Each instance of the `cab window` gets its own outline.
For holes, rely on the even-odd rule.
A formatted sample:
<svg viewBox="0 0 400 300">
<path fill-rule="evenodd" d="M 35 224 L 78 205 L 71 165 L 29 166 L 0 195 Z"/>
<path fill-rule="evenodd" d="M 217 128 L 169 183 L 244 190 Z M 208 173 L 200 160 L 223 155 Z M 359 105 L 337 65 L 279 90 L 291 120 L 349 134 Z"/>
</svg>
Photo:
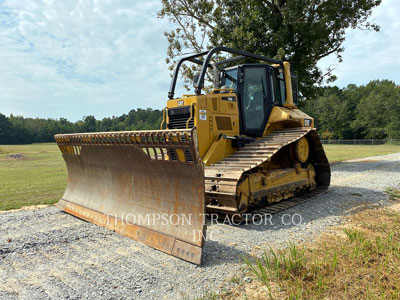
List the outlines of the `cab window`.
<svg viewBox="0 0 400 300">
<path fill-rule="evenodd" d="M 222 88 L 232 88 L 235 92 L 237 89 L 237 73 L 238 71 L 236 67 L 235 69 L 227 70 L 223 72 L 222 84 Z"/>
<path fill-rule="evenodd" d="M 269 109 L 267 99 L 267 75 L 265 67 L 251 67 L 245 69 L 244 75 L 243 88 L 243 96 L 242 101 L 244 117 L 245 132 L 257 131 L 262 130 L 266 116 L 266 114 Z"/>
</svg>

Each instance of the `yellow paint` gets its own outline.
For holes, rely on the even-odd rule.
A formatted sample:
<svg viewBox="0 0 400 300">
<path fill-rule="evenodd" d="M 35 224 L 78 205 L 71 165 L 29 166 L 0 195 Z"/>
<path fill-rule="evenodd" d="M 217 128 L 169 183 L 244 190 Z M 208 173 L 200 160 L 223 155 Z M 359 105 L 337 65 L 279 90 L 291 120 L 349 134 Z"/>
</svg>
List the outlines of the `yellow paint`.
<svg viewBox="0 0 400 300">
<path fill-rule="evenodd" d="M 240 136 L 239 117 L 239 110 L 236 93 L 231 89 L 215 89 L 205 95 L 185 95 L 181 98 L 169 100 L 163 112 L 163 123 L 168 128 L 169 121 L 168 109 L 186 106 L 190 106 L 190 116 L 186 123 L 186 129 L 190 123 L 193 118 L 193 123 L 197 130 L 199 153 L 205 165 L 208 166 L 222 160 L 237 150 L 232 147 L 232 140 L 227 137 Z M 295 188 L 307 188 L 313 189 L 316 185 L 314 168 L 306 163 L 308 144 L 306 139 L 301 139 L 300 143 L 296 143 L 294 149 L 298 151 L 300 161 L 304 163 L 302 167 L 298 162 L 289 167 L 278 161 L 265 161 L 256 173 L 246 174 L 242 177 L 236 191 L 237 199 L 237 207 L 240 212 L 245 211 L 248 206 L 261 200 L 266 196 L 270 202 L 279 201 L 293 196 Z M 291 79 L 290 66 L 289 62 L 284 62 L 283 67 L 286 90 L 285 105 L 273 107 L 263 133 L 264 137 L 278 129 L 298 127 L 314 127 L 314 119 L 299 110 L 293 102 L 293 96 Z M 178 154 L 179 160 L 183 159 L 184 154 L 181 150 Z M 273 65 L 274 68 L 281 68 L 281 65 Z"/>
<path fill-rule="evenodd" d="M 305 163 L 307 160 L 309 156 L 309 144 L 307 138 L 303 137 L 297 142 L 296 147 L 296 154 L 298 159 L 301 163 Z"/>
<path fill-rule="evenodd" d="M 162 117 L 163 115 L 162 121 L 160 125 L 160 130 L 162 130 L 164 125 L 166 121 L 167 107 L 165 107 L 162 112 Z"/>
<path fill-rule="evenodd" d="M 193 106 L 193 113 L 194 125 L 197 129 L 200 156 L 204 158 L 213 143 L 220 134 L 231 136 L 239 135 L 239 114 L 236 95 L 231 89 L 220 89 L 214 90 L 209 94 L 205 95 L 188 95 L 182 98 L 170 100 L 167 103 L 167 109 L 185 106 Z M 232 130 L 222 130 L 217 127 L 216 117 L 229 117 L 230 119 Z M 225 149 L 226 153 L 222 159 L 228 154 L 234 151 L 230 142 L 227 142 Z M 210 151 L 209 157 L 210 161 L 214 161 L 216 157 L 220 157 L 220 155 L 215 152 L 212 156 Z M 235 101 L 222 100 L 222 98 L 230 98 Z M 169 122 L 168 114 L 166 114 L 167 125 Z M 216 149 L 221 149 L 219 145 Z M 223 91 L 223 93 L 218 93 L 219 91 Z M 181 105 L 177 105 L 179 101 Z"/>
<path fill-rule="evenodd" d="M 288 127 L 300 127 L 304 126 L 304 120 L 307 119 L 311 120 L 311 124 L 310 128 L 314 128 L 314 119 L 309 116 L 300 110 L 296 108 L 290 108 L 286 107 L 274 106 L 271 112 L 270 116 L 263 134 L 265 136 L 277 129 Z"/>
<path fill-rule="evenodd" d="M 165 109 L 165 121 L 168 125 L 169 120 L 168 115 L 168 109 L 185 106 L 192 106 L 194 125 L 197 129 L 199 145 L 199 152 L 205 163 L 208 165 L 224 158 L 235 151 L 230 141 L 223 141 L 218 138 L 221 134 L 228 136 L 236 136 L 240 135 L 239 122 L 239 113 L 236 95 L 231 89 L 216 89 L 205 95 L 186 95 L 182 98 L 178 99 L 169 100 Z M 311 120 L 311 129 L 314 125 L 314 120 L 309 116 L 295 107 L 286 107 L 274 106 L 271 112 L 270 116 L 263 134 L 265 136 L 277 129 L 288 127 L 297 127 L 304 126 L 304 120 L 307 119 Z M 230 117 L 232 130 L 222 130 L 217 127 L 216 117 Z M 234 101 L 222 100 L 222 98 L 234 99 Z M 218 143 L 211 149 L 213 142 Z M 189 120 L 186 121 L 186 128 L 189 124 Z M 224 155 L 221 151 L 225 151 Z"/>
<path fill-rule="evenodd" d="M 306 168 L 301 168 L 300 165 L 296 165 L 295 168 L 271 170 L 267 170 L 257 173 L 253 173 L 240 183 L 238 188 L 239 194 L 243 195 L 240 199 L 239 207 L 244 206 L 255 203 L 261 200 L 261 197 L 267 196 L 271 202 L 289 198 L 293 195 L 293 191 L 290 191 L 285 185 L 289 183 L 292 184 L 298 183 L 298 187 L 308 186 L 312 189 L 316 188 L 315 175 L 315 171 L 311 164 Z M 254 196 L 258 193 L 262 193 L 257 197 Z"/>
<path fill-rule="evenodd" d="M 231 140 L 227 139 L 226 140 L 226 136 L 221 134 L 220 136 L 217 136 L 215 140 L 211 145 L 209 149 L 205 155 L 203 159 L 205 165 L 210 165 L 219 161 L 223 159 L 228 155 L 232 153 L 233 153 L 233 149 L 231 145 Z"/>
<path fill-rule="evenodd" d="M 283 62 L 284 72 L 285 83 L 286 91 L 286 100 L 284 106 L 290 108 L 296 108 L 296 105 L 294 104 L 293 97 L 292 85 L 291 78 L 290 63 L 288 62 Z"/>
</svg>

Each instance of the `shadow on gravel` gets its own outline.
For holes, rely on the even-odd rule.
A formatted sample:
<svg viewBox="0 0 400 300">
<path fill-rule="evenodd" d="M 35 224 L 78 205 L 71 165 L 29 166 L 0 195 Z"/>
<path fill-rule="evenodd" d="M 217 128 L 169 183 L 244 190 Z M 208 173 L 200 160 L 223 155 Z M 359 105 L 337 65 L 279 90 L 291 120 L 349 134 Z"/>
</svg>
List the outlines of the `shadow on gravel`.
<svg viewBox="0 0 400 300">
<path fill-rule="evenodd" d="M 220 242 L 212 240 L 207 240 L 207 241 L 203 250 L 203 257 L 201 267 L 210 267 L 216 265 L 231 263 L 236 263 L 243 257 L 249 255 L 244 251 L 242 251 L 234 246 L 230 246 Z"/>
<path fill-rule="evenodd" d="M 274 230 L 288 229 L 302 225 L 324 218 L 334 216 L 345 216 L 357 211 L 368 209 L 372 205 L 379 205 L 380 201 L 386 200 L 386 195 L 382 192 L 375 191 L 375 190 L 356 187 L 340 186 L 332 186 L 326 193 L 310 199 L 302 203 L 273 215 L 270 219 L 264 217 L 262 225 L 259 220 L 252 224 L 237 225 L 242 229 L 249 230 L 265 231 Z"/>
<path fill-rule="evenodd" d="M 340 218 L 363 210 L 383 204 L 386 199 L 386 195 L 382 192 L 364 188 L 343 186 L 332 186 L 326 193 L 310 199 L 307 201 L 285 210 L 258 220 L 241 225 L 231 225 L 225 224 L 213 225 L 209 225 L 207 234 L 212 234 L 213 230 L 217 231 L 226 226 L 233 226 L 237 228 L 236 235 L 243 235 L 243 240 L 248 235 L 253 234 L 246 232 L 251 231 L 264 232 L 266 242 L 271 234 L 276 231 L 286 231 L 299 232 L 307 229 L 308 225 L 325 218 L 334 217 Z M 204 250 L 204 259 L 202 263 L 203 267 L 228 263 L 235 263 L 243 257 L 249 254 L 244 251 L 238 249 L 238 245 L 227 246 L 230 244 L 225 242 L 212 240 L 212 237 L 207 239 Z"/>
</svg>

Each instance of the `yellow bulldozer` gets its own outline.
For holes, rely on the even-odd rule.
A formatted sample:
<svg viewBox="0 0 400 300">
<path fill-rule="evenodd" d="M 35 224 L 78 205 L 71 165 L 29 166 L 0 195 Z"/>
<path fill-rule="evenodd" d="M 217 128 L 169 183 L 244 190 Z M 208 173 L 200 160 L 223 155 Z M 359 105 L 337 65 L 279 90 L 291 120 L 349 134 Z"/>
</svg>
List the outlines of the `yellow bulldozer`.
<svg viewBox="0 0 400 300">
<path fill-rule="evenodd" d="M 65 212 L 115 231 L 159 250 L 196 264 L 200 264 L 206 233 L 206 213 L 213 213 L 239 220 L 252 213 L 272 213 L 296 205 L 296 198 L 323 193 L 330 185 L 330 167 L 314 125 L 314 120 L 297 108 L 298 97 L 297 77 L 290 71 L 290 63 L 227 47 L 217 47 L 207 51 L 187 56 L 179 60 L 174 72 L 160 130 L 62 134 L 54 136 L 68 168 L 68 186 L 58 205 Z M 200 72 L 194 77 L 195 94 L 174 98 L 175 88 L 181 67 L 187 61 L 201 66 Z M 209 93 L 203 94 L 206 77 L 212 73 L 213 88 Z"/>
</svg>

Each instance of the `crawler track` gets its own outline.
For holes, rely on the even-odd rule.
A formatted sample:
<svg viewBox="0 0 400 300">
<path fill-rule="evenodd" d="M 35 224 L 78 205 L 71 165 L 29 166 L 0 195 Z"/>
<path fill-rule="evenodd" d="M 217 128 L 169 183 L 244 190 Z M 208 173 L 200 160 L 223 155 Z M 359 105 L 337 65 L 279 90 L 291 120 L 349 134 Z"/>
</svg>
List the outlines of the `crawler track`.
<svg viewBox="0 0 400 300">
<path fill-rule="evenodd" d="M 305 136 L 310 140 L 310 155 L 316 174 L 317 188 L 309 193 L 286 200 L 249 211 L 251 213 L 275 213 L 281 211 L 322 193 L 327 190 L 330 182 L 330 167 L 321 144 L 317 133 L 315 129 L 300 127 L 298 128 L 287 128 L 276 131 L 247 145 L 218 163 L 205 167 L 205 195 L 208 211 L 219 212 L 227 214 L 239 214 L 237 207 L 237 187 L 243 176 L 245 176 L 265 162 L 270 160 L 278 151 Z M 279 194 L 283 192 L 294 192 L 305 187 L 295 183 L 290 183 L 279 189 L 275 189 L 272 193 Z M 215 206 L 211 204 L 212 200 L 216 200 L 225 205 Z"/>
<path fill-rule="evenodd" d="M 283 200 L 277 203 L 274 203 L 261 208 L 255 209 L 249 212 L 250 216 L 255 215 L 260 217 L 263 215 L 270 215 L 275 214 L 290 208 L 299 204 L 307 201 L 312 198 L 324 193 L 327 191 L 327 187 L 320 186 L 313 190 L 307 193 L 296 196 L 287 200 Z"/>
</svg>

